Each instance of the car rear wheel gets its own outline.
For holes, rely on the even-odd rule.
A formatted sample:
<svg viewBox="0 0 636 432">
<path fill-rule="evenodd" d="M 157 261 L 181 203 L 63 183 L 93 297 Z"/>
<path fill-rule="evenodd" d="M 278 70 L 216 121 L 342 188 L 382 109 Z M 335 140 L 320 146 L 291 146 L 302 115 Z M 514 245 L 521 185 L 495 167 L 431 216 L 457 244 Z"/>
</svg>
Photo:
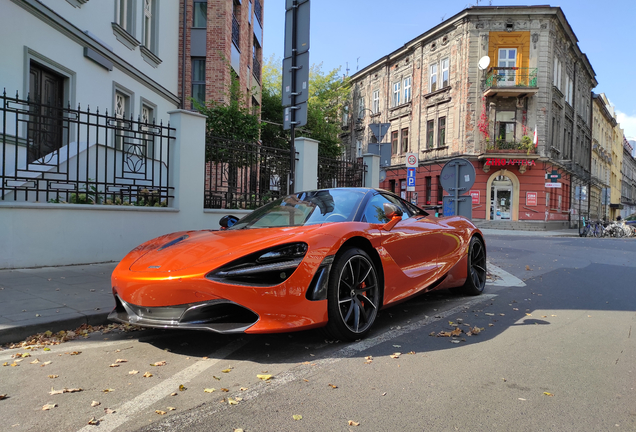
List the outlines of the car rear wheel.
<svg viewBox="0 0 636 432">
<path fill-rule="evenodd" d="M 368 333 L 377 316 L 380 305 L 380 289 L 377 270 L 372 260 L 364 250 L 357 248 L 345 250 L 337 259 L 331 271 L 328 292 L 328 324 L 326 329 L 328 334 L 335 339 L 350 341 L 360 339 Z"/>
<path fill-rule="evenodd" d="M 467 260 L 468 269 L 468 273 L 466 281 L 464 285 L 456 290 L 457 291 L 467 295 L 478 295 L 482 293 L 485 287 L 487 270 L 486 269 L 486 250 L 482 240 L 478 236 L 473 236 L 470 242 Z"/>
</svg>

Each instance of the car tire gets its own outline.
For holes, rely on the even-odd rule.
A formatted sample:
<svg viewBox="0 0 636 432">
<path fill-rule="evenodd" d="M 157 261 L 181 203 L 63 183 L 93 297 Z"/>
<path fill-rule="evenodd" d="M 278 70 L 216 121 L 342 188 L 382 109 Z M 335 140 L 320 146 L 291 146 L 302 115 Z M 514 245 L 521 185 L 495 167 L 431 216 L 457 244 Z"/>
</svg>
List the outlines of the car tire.
<svg viewBox="0 0 636 432">
<path fill-rule="evenodd" d="M 482 294 L 485 288 L 487 271 L 486 256 L 486 250 L 483 242 L 478 236 L 473 236 L 470 242 L 467 259 L 467 278 L 463 286 L 452 291 L 467 295 L 477 295 Z"/>
<path fill-rule="evenodd" d="M 351 341 L 360 339 L 366 336 L 375 320 L 380 307 L 381 289 L 377 270 L 373 261 L 365 251 L 358 248 L 352 248 L 344 251 L 337 257 L 330 273 L 328 292 L 328 323 L 326 329 L 327 334 L 336 340 Z"/>
</svg>

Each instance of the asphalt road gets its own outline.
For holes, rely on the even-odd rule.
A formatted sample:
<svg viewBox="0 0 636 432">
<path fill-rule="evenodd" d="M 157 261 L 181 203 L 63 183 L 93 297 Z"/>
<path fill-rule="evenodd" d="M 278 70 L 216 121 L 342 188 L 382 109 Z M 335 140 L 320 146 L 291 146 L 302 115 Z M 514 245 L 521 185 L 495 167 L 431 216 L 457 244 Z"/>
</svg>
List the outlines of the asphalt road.
<svg viewBox="0 0 636 432">
<path fill-rule="evenodd" d="M 487 237 L 489 262 L 514 275 L 487 287 L 487 294 L 477 297 L 460 297 L 444 291 L 425 295 L 382 312 L 369 339 L 349 344 L 327 342 L 319 331 L 259 336 L 224 336 L 194 332 L 157 331 L 96 333 L 87 338 L 32 352 L 14 367 L 15 353 L 26 353 L 26 349 L 0 351 L 0 379 L 0 393 L 9 396 L 0 402 L 1 431 L 135 431 L 231 431 L 240 428 L 246 431 L 601 431 L 636 430 L 636 348 L 632 331 L 636 332 L 636 240 L 630 239 Z M 439 335 L 459 328 L 463 331 L 457 338 Z M 49 391 L 65 389 L 83 390 L 50 395 Z M 44 404 L 58 405 L 43 412 Z M 99 425 L 87 425 L 93 416 Z M 256 375 L 272 375 L 267 381 Z M 164 360 L 166 365 L 150 366 Z"/>
</svg>

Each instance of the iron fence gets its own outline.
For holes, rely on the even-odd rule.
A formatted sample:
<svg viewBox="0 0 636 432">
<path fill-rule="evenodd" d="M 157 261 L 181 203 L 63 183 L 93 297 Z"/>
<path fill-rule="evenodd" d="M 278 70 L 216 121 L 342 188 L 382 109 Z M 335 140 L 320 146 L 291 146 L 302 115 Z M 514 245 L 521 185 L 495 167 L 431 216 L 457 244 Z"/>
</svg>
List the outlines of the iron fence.
<svg viewBox="0 0 636 432">
<path fill-rule="evenodd" d="M 319 157 L 318 164 L 318 188 L 345 187 L 359 187 L 363 186 L 367 168 L 364 163 L 356 161 L 350 161 L 339 159 L 335 159 L 324 157 Z"/>
<path fill-rule="evenodd" d="M 240 142 L 221 138 L 208 135 L 206 139 L 205 185 L 204 208 L 244 209 L 254 209 L 288 193 L 290 169 L 290 150 L 265 146 L 260 144 Z"/>
<path fill-rule="evenodd" d="M 62 203 L 167 206 L 169 198 L 173 198 L 173 188 L 169 185 L 170 147 L 174 129 L 160 123 L 139 121 L 96 111 L 66 108 L 52 103 L 42 103 L 16 96 L 9 98 L 4 90 L 0 98 L 0 200 L 22 202 L 57 202 Z"/>
</svg>

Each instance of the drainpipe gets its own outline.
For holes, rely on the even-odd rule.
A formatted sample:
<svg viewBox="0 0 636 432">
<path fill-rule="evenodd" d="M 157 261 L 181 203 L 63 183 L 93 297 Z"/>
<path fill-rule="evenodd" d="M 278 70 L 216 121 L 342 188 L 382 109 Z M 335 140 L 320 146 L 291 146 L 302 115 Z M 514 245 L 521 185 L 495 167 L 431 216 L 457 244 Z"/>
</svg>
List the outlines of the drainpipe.
<svg viewBox="0 0 636 432">
<path fill-rule="evenodd" d="M 185 109 L 185 78 L 186 56 L 186 35 L 187 13 L 187 0 L 183 0 L 183 18 L 182 27 L 183 25 L 182 34 L 182 55 L 181 88 L 181 109 Z"/>
</svg>

